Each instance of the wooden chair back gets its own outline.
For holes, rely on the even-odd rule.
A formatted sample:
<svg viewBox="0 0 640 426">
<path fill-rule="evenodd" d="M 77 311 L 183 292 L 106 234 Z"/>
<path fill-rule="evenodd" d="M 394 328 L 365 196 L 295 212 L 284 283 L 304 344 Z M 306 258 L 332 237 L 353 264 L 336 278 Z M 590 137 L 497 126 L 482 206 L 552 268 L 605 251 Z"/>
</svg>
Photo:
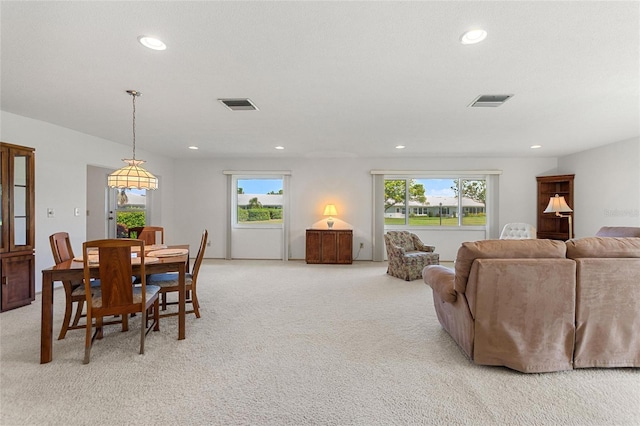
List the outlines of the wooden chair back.
<svg viewBox="0 0 640 426">
<path fill-rule="evenodd" d="M 201 241 L 197 255 L 194 264 L 192 274 L 192 283 L 196 283 L 199 270 L 203 260 L 206 247 L 208 238 L 208 231 L 209 230 L 205 229 L 202 234 Z"/>
<path fill-rule="evenodd" d="M 70 242 L 69 234 L 66 232 L 59 232 L 53 234 L 49 237 L 51 249 L 55 264 L 57 265 L 63 262 L 74 258 L 73 249 Z"/>
<path fill-rule="evenodd" d="M 138 312 L 144 309 L 146 282 L 144 260 L 144 241 L 131 239 L 108 239 L 83 242 L 83 254 L 85 285 L 87 296 L 87 314 L 89 318 Z M 91 256 L 96 254 L 89 252 L 93 248 L 98 248 L 98 266 L 101 297 L 99 303 L 93 304 L 90 288 L 91 267 L 95 265 L 90 263 Z M 134 292 L 132 282 L 133 271 L 132 262 L 132 251 L 137 252 L 140 264 L 140 275 L 142 290 L 141 297 L 134 298 Z M 140 250 L 131 250 L 136 248 Z"/>
<path fill-rule="evenodd" d="M 148 245 L 160 244 L 164 244 L 164 228 L 159 226 L 144 226 L 142 227 L 133 227 L 129 229 L 129 238 L 134 238 L 142 240 Z"/>
<path fill-rule="evenodd" d="M 53 257 L 56 265 L 74 258 L 74 253 L 70 242 L 70 238 L 68 232 L 59 232 L 52 234 L 49 238 Z M 70 292 L 79 285 L 82 284 L 82 280 L 70 281 L 63 281 L 63 283 L 67 288 L 64 290 L 68 290 L 70 297 Z"/>
</svg>

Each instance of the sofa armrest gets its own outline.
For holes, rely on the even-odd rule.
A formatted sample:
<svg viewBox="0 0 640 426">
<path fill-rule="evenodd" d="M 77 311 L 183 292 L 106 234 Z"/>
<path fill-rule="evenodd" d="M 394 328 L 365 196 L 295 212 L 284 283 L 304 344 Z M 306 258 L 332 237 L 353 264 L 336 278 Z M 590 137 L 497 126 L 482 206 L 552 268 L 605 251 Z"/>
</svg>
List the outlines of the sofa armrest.
<svg viewBox="0 0 640 426">
<path fill-rule="evenodd" d="M 454 280 L 455 274 L 453 270 L 440 265 L 428 265 L 423 270 L 423 276 L 424 282 L 432 288 L 434 292 L 438 294 L 443 300 L 449 303 L 454 303 L 457 298 L 457 293 L 454 288 Z"/>
</svg>

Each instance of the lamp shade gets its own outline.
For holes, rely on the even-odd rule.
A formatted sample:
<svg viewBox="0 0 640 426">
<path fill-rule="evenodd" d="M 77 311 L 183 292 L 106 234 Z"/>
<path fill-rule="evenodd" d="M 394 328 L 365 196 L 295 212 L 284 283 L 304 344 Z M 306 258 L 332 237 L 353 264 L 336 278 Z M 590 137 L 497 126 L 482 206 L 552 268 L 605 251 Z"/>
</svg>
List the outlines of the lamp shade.
<svg viewBox="0 0 640 426">
<path fill-rule="evenodd" d="M 325 206 L 325 207 L 323 215 L 326 216 L 332 216 L 337 215 L 337 211 L 335 205 L 331 204 L 329 204 Z"/>
<path fill-rule="evenodd" d="M 548 205 L 544 211 L 544 213 L 558 213 L 571 212 L 573 211 L 568 205 L 565 200 L 564 196 L 559 196 L 557 193 L 555 196 L 550 198 Z"/>
<path fill-rule="evenodd" d="M 138 166 L 144 162 L 143 160 L 125 159 L 124 162 L 128 163 L 128 165 L 112 173 L 108 177 L 108 186 L 114 188 L 132 188 L 154 190 L 158 188 L 158 179 L 152 174 L 141 167 Z"/>
</svg>

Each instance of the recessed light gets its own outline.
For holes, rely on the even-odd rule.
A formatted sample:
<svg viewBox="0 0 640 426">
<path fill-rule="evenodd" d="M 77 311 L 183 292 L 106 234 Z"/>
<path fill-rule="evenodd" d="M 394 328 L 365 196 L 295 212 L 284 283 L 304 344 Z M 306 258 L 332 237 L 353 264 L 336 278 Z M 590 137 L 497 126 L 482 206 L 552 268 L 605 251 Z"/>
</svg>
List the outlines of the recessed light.
<svg viewBox="0 0 640 426">
<path fill-rule="evenodd" d="M 485 39 L 487 35 L 487 31 L 480 29 L 468 31 L 461 36 L 460 41 L 461 43 L 466 45 L 479 43 Z"/>
<path fill-rule="evenodd" d="M 194 150 L 198 150 L 200 148 L 196 146 L 189 146 L 188 149 Z"/>
<path fill-rule="evenodd" d="M 286 149 L 282 146 L 276 146 L 275 149 L 279 150 L 283 150 Z"/>
<path fill-rule="evenodd" d="M 146 36 L 139 36 L 138 41 L 144 46 L 151 49 L 156 50 L 166 50 L 166 45 L 160 40 L 152 37 Z"/>
<path fill-rule="evenodd" d="M 542 145 L 533 145 L 529 147 L 532 149 L 538 149 L 542 147 Z"/>
<path fill-rule="evenodd" d="M 406 147 L 403 145 L 398 145 L 394 148 L 399 149 L 403 149 Z"/>
</svg>

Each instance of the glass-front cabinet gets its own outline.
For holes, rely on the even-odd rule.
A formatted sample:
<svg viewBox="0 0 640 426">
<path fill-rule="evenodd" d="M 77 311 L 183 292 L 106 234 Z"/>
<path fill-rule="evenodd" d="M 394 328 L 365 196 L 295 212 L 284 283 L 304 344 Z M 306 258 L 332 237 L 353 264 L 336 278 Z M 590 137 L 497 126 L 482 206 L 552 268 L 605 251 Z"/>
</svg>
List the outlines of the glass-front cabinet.
<svg viewBox="0 0 640 426">
<path fill-rule="evenodd" d="M 1 201 L 0 216 L 0 255 L 1 275 L 0 310 L 4 311 L 26 305 L 35 299 L 35 258 L 34 254 L 35 236 L 35 188 L 34 184 L 35 168 L 35 150 L 31 148 L 4 143 L 0 143 L 0 197 Z"/>
</svg>

